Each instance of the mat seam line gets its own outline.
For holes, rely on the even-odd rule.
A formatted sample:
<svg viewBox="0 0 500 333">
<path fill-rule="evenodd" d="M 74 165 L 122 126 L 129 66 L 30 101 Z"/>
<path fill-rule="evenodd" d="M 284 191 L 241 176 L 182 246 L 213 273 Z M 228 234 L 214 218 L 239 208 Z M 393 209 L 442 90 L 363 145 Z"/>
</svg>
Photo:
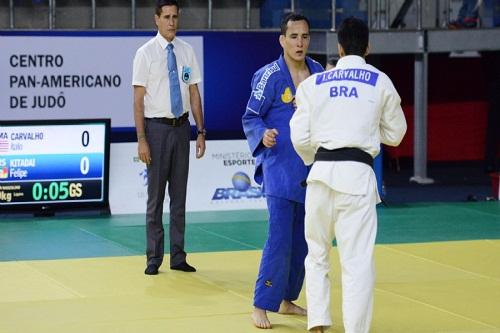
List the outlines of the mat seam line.
<svg viewBox="0 0 500 333">
<path fill-rule="evenodd" d="M 85 298 L 86 296 L 72 289 L 53 277 L 42 271 L 32 266 L 25 261 L 18 261 L 18 263 L 21 263 L 31 269 L 45 276 L 55 283 L 60 287 L 76 296 L 81 298 Z"/>
<path fill-rule="evenodd" d="M 239 241 L 237 240 L 223 235 L 212 231 L 209 231 L 201 227 L 196 227 L 199 229 L 207 233 L 223 239 L 229 240 L 244 246 L 248 247 L 253 250 L 259 250 L 259 248 L 253 245 Z"/>
<path fill-rule="evenodd" d="M 445 313 L 473 322 L 480 324 L 489 328 L 492 328 L 497 329 L 498 327 L 490 325 L 490 324 L 465 316 L 455 312 L 450 311 L 445 309 L 425 302 L 406 296 L 393 292 L 380 288 L 375 288 L 375 290 L 388 293 L 407 300 L 426 306 Z"/>
<path fill-rule="evenodd" d="M 87 230 L 81 227 L 78 227 L 78 229 L 93 236 L 101 239 L 107 242 L 109 242 L 122 249 L 127 251 L 128 252 L 133 255 L 139 255 L 141 254 L 134 251 L 134 250 L 119 243 L 115 241 L 104 237 Z"/>
<path fill-rule="evenodd" d="M 401 250 L 395 249 L 389 246 L 383 245 L 378 245 L 378 246 L 383 248 L 397 253 L 406 255 L 410 257 L 416 258 L 429 262 L 445 267 L 453 269 L 476 276 L 481 278 L 494 280 L 496 281 L 500 281 L 500 279 L 490 276 L 485 275 L 471 271 L 463 269 L 459 267 L 452 265 L 447 264 L 437 261 L 420 256 L 406 252 Z"/>
</svg>

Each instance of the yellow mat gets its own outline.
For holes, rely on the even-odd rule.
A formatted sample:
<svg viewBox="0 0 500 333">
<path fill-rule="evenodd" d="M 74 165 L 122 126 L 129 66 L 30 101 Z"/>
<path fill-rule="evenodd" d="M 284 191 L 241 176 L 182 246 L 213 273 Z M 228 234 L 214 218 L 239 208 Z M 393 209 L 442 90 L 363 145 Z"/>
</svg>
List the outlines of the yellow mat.
<svg viewBox="0 0 500 333">
<path fill-rule="evenodd" d="M 0 262 L 0 332 L 4 333 L 76 333 L 115 332 L 120 333 L 137 332 L 160 333 L 181 332 L 213 333 L 226 332 L 263 332 L 251 325 L 250 317 L 253 287 L 260 258 L 260 251 L 241 251 L 237 252 L 202 253 L 190 254 L 188 260 L 199 269 L 195 274 L 170 271 L 166 263 L 158 276 L 143 275 L 144 257 L 121 257 L 63 260 Z M 449 242 L 403 245 L 377 245 L 377 279 L 372 333 L 442 332 L 451 333 L 487 333 L 500 332 L 500 240 L 486 241 Z M 334 325 L 330 332 L 344 333 L 341 322 L 339 272 L 337 252 L 333 248 L 331 258 L 333 270 L 332 304 Z M 306 317 L 270 314 L 274 332 L 306 332 Z M 304 294 L 297 302 L 305 307 Z"/>
</svg>

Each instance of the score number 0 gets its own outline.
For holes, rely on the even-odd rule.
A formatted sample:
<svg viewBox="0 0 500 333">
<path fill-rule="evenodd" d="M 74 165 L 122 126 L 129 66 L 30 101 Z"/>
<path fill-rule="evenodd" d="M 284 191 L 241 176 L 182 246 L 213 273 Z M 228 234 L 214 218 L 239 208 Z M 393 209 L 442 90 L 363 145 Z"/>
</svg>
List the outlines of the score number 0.
<svg viewBox="0 0 500 333">
<path fill-rule="evenodd" d="M 90 167 L 90 162 L 87 156 L 83 156 L 80 162 L 80 170 L 82 174 L 82 175 L 86 175 L 89 171 Z M 81 141 L 83 147 L 87 147 L 89 143 L 90 139 L 90 135 L 88 131 L 86 130 L 82 132 Z"/>
<path fill-rule="evenodd" d="M 82 183 L 70 183 L 66 181 L 61 182 L 51 182 L 48 187 L 49 188 L 44 188 L 42 184 L 38 182 L 34 184 L 32 189 L 32 193 L 34 200 L 39 200 L 48 198 L 51 200 L 63 200 L 68 197 L 81 197 L 82 193 Z M 90 162 L 88 156 L 83 156 L 80 161 L 80 171 L 82 175 L 86 175 L 90 169 Z M 81 142 L 83 147 L 87 147 L 89 143 L 90 139 L 89 132 L 85 130 L 82 133 Z"/>
</svg>

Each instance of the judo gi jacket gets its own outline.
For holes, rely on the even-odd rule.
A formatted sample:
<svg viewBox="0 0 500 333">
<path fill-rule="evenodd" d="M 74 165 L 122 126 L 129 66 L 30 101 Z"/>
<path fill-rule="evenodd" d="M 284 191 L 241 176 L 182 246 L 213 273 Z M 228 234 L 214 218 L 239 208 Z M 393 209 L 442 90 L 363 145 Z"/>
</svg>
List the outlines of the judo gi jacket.
<svg viewBox="0 0 500 333">
<path fill-rule="evenodd" d="M 290 137 L 289 122 L 295 110 L 294 103 L 296 89 L 282 54 L 279 59 L 261 68 L 254 74 L 251 85 L 252 92 L 242 119 L 243 128 L 247 138 L 252 154 L 256 159 L 256 165 L 254 178 L 257 183 L 263 185 L 264 194 L 304 203 L 305 199 L 305 188 L 299 184 L 307 178 L 308 170 L 293 148 Z M 265 130 L 274 128 L 278 130 L 277 142 L 273 147 L 267 148 L 263 145 L 262 140 Z M 324 68 L 317 62 L 306 56 L 306 62 L 311 74 L 322 72 Z"/>
</svg>

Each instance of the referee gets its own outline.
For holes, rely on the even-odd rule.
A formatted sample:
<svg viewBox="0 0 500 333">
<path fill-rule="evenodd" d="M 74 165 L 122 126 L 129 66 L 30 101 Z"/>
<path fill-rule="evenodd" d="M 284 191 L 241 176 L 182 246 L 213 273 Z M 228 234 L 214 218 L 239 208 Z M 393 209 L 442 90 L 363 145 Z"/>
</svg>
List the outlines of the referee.
<svg viewBox="0 0 500 333">
<path fill-rule="evenodd" d="M 196 157 L 201 158 L 205 151 L 205 133 L 200 94 L 197 85 L 201 80 L 200 70 L 192 46 L 176 36 L 179 17 L 179 4 L 173 0 L 161 0 L 156 3 L 155 20 L 158 30 L 157 35 L 139 48 L 136 53 L 133 64 L 134 114 L 138 143 L 138 153 L 140 160 L 147 164 L 148 193 L 146 219 L 147 251 L 147 266 L 144 274 L 156 275 L 163 261 L 164 251 L 163 205 L 167 183 L 170 202 L 170 269 L 188 272 L 196 272 L 195 268 L 187 263 L 184 248 L 185 222 L 185 209 L 189 163 L 190 135 L 189 111 L 191 110 L 198 129 L 196 144 Z"/>
</svg>

